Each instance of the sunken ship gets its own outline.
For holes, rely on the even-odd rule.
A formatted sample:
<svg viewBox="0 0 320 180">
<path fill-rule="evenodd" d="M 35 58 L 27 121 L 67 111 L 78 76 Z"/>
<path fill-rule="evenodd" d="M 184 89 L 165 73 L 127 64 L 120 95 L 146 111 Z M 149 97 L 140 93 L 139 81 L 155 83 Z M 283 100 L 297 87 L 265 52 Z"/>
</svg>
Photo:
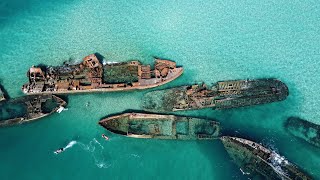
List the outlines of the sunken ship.
<svg viewBox="0 0 320 180">
<path fill-rule="evenodd" d="M 276 79 L 257 79 L 255 80 L 245 80 L 223 81 L 217 83 L 211 87 L 209 87 L 205 84 L 197 84 L 189 86 L 183 86 L 170 89 L 154 91 L 146 94 L 143 99 L 143 108 L 148 111 L 163 111 L 161 112 L 184 110 L 207 108 L 219 109 L 223 109 L 240 107 L 274 102 L 285 100 L 289 93 L 287 86 L 282 82 Z"/>
<path fill-rule="evenodd" d="M 289 117 L 285 123 L 285 129 L 291 134 L 296 137 L 308 142 L 309 143 L 315 146 L 320 147 L 320 125 L 315 124 L 297 117 Z"/>
<path fill-rule="evenodd" d="M 6 100 L 5 99 L 4 94 L 2 90 L 1 89 L 0 87 L 0 101 Z"/>
<path fill-rule="evenodd" d="M 164 139 L 187 140 L 203 140 L 216 139 L 219 135 L 220 130 L 220 126 L 218 122 L 202 119 L 187 117 L 183 117 L 171 115 L 145 114 L 137 113 L 127 113 L 107 118 L 100 121 L 99 124 L 106 129 L 116 134 L 124 135 L 124 136 L 136 138 L 147 138 Z"/>
<path fill-rule="evenodd" d="M 4 100 L 0 102 L 0 127 L 12 125 L 19 124 L 32 121 L 49 115 L 61 109 L 66 105 L 65 101 L 58 97 L 53 95 L 29 95 L 31 96 L 26 96 L 12 99 L 8 100 Z"/>
<path fill-rule="evenodd" d="M 245 174 L 251 178 L 256 179 L 290 179 L 297 180 L 295 179 L 303 180 L 307 180 L 312 179 L 311 177 L 302 171 L 295 165 L 291 163 L 283 157 L 275 152 L 268 149 L 257 143 L 245 139 L 234 137 L 224 136 L 220 138 L 226 150 L 235 163 L 239 166 L 243 174 Z"/>
<path fill-rule="evenodd" d="M 137 61 L 132 61 L 119 63 L 113 62 L 101 63 L 95 54 L 90 55 L 85 57 L 81 63 L 75 64 L 66 63 L 61 66 L 35 67 L 34 66 L 30 68 L 27 74 L 29 81 L 28 83 L 23 85 L 22 90 L 25 94 L 57 94 L 83 92 L 95 92 L 99 91 L 102 92 L 117 91 L 141 89 L 151 88 L 159 86 L 169 82 L 175 79 L 181 75 L 183 71 L 183 68 L 177 67 L 175 62 L 167 60 L 156 59 L 153 70 L 150 65 L 144 65 Z"/>
</svg>

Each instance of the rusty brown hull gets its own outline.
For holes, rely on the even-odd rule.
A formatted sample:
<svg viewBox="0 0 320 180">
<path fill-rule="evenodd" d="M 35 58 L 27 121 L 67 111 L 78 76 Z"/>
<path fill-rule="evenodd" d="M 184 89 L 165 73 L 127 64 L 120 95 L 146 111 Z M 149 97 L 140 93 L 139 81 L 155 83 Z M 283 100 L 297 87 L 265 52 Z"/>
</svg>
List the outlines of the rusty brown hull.
<svg viewBox="0 0 320 180">
<path fill-rule="evenodd" d="M 100 92 L 126 91 L 133 90 L 138 90 L 156 87 L 167 83 L 179 77 L 183 72 L 183 68 L 179 67 L 176 67 L 176 63 L 168 60 L 155 59 L 154 69 L 152 69 L 150 65 L 144 65 L 137 61 L 133 61 L 118 63 L 110 63 L 102 64 L 94 54 L 91 54 L 83 59 L 82 63 L 76 64 L 65 64 L 61 66 L 35 67 L 30 68 L 27 74 L 29 81 L 27 84 L 23 85 L 22 90 L 25 94 L 60 94 L 77 93 Z"/>
</svg>

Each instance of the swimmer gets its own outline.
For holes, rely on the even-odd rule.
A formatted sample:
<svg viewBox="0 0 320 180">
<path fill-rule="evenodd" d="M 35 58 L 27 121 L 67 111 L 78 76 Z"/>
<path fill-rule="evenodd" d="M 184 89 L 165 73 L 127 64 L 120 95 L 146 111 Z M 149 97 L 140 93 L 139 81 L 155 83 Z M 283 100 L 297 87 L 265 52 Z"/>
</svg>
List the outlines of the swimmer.
<svg viewBox="0 0 320 180">
<path fill-rule="evenodd" d="M 87 107 L 89 107 L 90 103 L 91 102 L 88 102 L 84 105 Z"/>
<path fill-rule="evenodd" d="M 102 134 L 102 136 L 105 140 L 109 140 L 109 138 L 104 134 Z"/>
<path fill-rule="evenodd" d="M 66 149 L 62 148 L 57 149 L 59 150 L 54 151 L 55 154 L 58 154 L 64 151 Z"/>
</svg>

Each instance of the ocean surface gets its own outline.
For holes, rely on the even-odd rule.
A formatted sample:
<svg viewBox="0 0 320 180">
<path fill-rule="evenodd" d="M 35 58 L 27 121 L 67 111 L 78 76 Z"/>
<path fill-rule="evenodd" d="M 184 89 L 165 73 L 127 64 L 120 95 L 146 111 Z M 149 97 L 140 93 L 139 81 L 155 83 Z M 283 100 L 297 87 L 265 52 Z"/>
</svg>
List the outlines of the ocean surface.
<svg viewBox="0 0 320 180">
<path fill-rule="evenodd" d="M 277 103 L 235 109 L 215 111 L 210 109 L 182 112 L 177 114 L 218 120 L 222 125 L 224 134 L 234 135 L 260 142 L 283 155 L 292 162 L 297 164 L 316 179 L 320 179 L 320 149 L 312 146 L 288 134 L 283 127 L 283 122 L 290 116 L 297 116 L 320 125 L 320 74 L 320 1 L 276 0 L 261 1 L 257 0 L 240 1 L 230 0 L 140 0 L 66 0 L 0 0 L 0 81 L 11 98 L 22 96 L 21 87 L 27 81 L 26 72 L 30 66 L 39 64 L 59 65 L 70 58 L 76 61 L 91 53 L 100 53 L 108 61 L 116 61 L 139 60 L 144 63 L 152 63 L 154 56 L 173 60 L 186 69 L 184 73 L 179 79 L 155 89 L 161 89 L 198 82 L 214 83 L 221 80 L 264 78 L 272 77 L 280 79 L 288 85 L 290 94 L 287 100 Z M 178 141 L 145 139 L 131 139 L 111 134 L 96 124 L 101 118 L 126 111 L 141 110 L 141 97 L 146 91 L 141 91 L 72 95 L 68 96 L 68 110 L 31 123 L 0 129 L 0 180 L 85 179 L 141 179 L 247 179 L 232 161 L 224 149 L 220 141 Z M 61 154 L 55 155 L 53 151 L 70 143 L 71 147 Z M 110 141 L 105 141 L 101 137 L 102 132 L 110 136 Z"/>
</svg>

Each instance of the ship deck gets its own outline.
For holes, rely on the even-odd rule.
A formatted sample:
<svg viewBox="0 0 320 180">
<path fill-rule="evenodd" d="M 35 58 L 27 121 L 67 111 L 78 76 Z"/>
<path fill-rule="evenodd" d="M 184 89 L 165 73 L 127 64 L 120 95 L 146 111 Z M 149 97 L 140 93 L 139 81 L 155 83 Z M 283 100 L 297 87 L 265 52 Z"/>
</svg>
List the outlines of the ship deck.
<svg viewBox="0 0 320 180">
<path fill-rule="evenodd" d="M 128 113 L 117 116 L 113 116 L 102 120 L 98 123 L 108 130 L 117 134 L 125 135 L 129 137 L 151 138 L 164 139 L 183 139 L 187 140 L 198 139 L 212 139 L 216 138 L 219 134 L 219 123 L 212 121 L 194 118 L 182 117 L 175 116 L 169 115 L 147 114 L 135 113 Z"/>
</svg>

